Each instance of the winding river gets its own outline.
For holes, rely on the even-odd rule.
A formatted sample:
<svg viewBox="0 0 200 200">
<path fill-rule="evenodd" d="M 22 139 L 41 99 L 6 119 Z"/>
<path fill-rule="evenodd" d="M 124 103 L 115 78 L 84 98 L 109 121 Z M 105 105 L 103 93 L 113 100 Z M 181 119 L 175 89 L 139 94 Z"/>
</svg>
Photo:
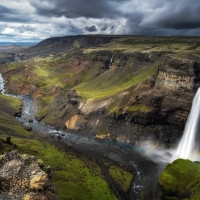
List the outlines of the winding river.
<svg viewBox="0 0 200 200">
<path fill-rule="evenodd" d="M 118 162 L 121 166 L 125 165 L 127 166 L 136 172 L 136 176 L 129 192 L 129 196 L 133 199 L 136 200 L 138 194 L 141 190 L 150 189 L 154 189 L 157 185 L 158 176 L 165 166 L 165 162 L 157 161 L 162 157 L 158 154 L 150 154 L 150 158 L 146 156 L 146 152 L 145 148 L 141 148 L 135 147 L 133 145 L 111 140 L 105 140 L 97 139 L 93 137 L 86 137 L 79 134 L 70 132 L 63 130 L 57 130 L 53 128 L 41 123 L 37 121 L 34 114 L 33 105 L 34 101 L 32 97 L 28 96 L 7 94 L 4 87 L 5 83 L 3 79 L 2 74 L 0 74 L 0 90 L 3 95 L 15 97 L 19 99 L 23 102 L 22 116 L 17 118 L 20 122 L 36 131 L 41 131 L 47 133 L 56 140 L 66 145 L 71 146 L 81 152 L 83 151 L 88 153 L 85 154 L 92 154 L 97 157 L 99 155 L 107 156 L 115 162 Z"/>
</svg>

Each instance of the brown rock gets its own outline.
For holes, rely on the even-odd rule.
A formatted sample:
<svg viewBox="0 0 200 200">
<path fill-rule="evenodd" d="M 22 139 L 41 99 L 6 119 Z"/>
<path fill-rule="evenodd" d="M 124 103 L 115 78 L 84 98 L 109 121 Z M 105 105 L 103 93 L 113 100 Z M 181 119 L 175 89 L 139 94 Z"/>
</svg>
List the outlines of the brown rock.
<svg viewBox="0 0 200 200">
<path fill-rule="evenodd" d="M 37 173 L 34 171 L 32 173 L 37 175 L 33 175 L 33 177 L 30 181 L 30 183 L 29 187 L 33 190 L 44 190 L 45 188 L 48 184 L 48 178 L 46 173 L 44 172 Z"/>
<path fill-rule="evenodd" d="M 20 156 L 17 152 L 15 151 L 4 154 L 0 162 L 0 189 L 2 192 L 0 195 L 0 199 L 21 200 L 58 200 L 56 193 L 55 195 L 55 190 L 51 183 L 51 181 L 47 174 L 40 168 L 38 164 L 39 160 L 35 157 L 27 155 Z"/>
</svg>

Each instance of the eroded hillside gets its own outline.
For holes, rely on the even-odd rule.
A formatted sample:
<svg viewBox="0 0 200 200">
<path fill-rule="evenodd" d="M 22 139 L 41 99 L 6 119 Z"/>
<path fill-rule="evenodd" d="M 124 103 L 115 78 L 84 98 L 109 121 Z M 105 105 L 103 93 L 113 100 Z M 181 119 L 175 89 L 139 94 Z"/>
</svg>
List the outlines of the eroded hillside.
<svg viewBox="0 0 200 200">
<path fill-rule="evenodd" d="M 195 90 L 199 80 L 200 61 L 199 57 L 200 47 L 200 39 L 197 37 L 165 37 L 109 36 L 72 36 L 70 37 L 46 39 L 27 51 L 20 54 L 23 58 L 22 62 L 8 63 L 1 66 L 1 71 L 7 81 L 6 86 L 9 93 L 30 95 L 34 97 L 36 110 L 38 119 L 52 126 L 78 131 L 83 134 L 93 135 L 99 138 L 110 138 L 128 142 L 137 142 L 147 139 L 153 139 L 159 142 L 168 145 L 174 144 L 180 136 L 190 109 Z"/>
</svg>

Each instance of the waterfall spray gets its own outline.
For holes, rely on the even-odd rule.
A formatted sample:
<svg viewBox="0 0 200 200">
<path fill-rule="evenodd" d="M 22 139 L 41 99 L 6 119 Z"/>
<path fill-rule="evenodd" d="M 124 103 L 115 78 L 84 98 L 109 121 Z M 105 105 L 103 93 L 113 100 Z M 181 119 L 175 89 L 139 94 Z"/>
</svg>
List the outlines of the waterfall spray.
<svg viewBox="0 0 200 200">
<path fill-rule="evenodd" d="M 188 118 L 186 124 L 181 141 L 180 142 L 177 149 L 176 156 L 179 158 L 189 159 L 192 160 L 196 159 L 194 154 L 198 153 L 199 149 L 199 146 L 196 140 L 197 138 L 198 133 L 200 129 L 199 130 L 200 124 L 200 90 L 199 88 L 193 100 L 192 107 Z"/>
</svg>

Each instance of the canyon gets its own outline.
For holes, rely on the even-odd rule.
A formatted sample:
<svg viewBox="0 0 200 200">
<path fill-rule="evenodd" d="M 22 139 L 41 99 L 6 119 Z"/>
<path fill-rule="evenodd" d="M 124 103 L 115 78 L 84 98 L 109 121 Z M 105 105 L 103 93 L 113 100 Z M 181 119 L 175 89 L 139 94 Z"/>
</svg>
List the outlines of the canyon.
<svg viewBox="0 0 200 200">
<path fill-rule="evenodd" d="M 63 130 L 69 132 L 73 132 L 81 136 L 94 138 L 104 141 L 114 141 L 132 145 L 139 145 L 146 141 L 153 141 L 156 147 L 174 148 L 180 139 L 192 104 L 192 100 L 197 89 L 200 83 L 200 67 L 199 46 L 200 42 L 198 37 L 175 37 L 155 37 L 133 36 L 94 36 L 73 36 L 57 38 L 49 38 L 30 48 L 23 49 L 14 56 L 12 60 L 6 59 L 6 63 L 2 62 L 0 70 L 5 81 L 6 92 L 15 95 L 27 95 L 33 97 L 33 111 L 37 119 L 41 124 L 45 124 L 58 130 Z M 14 55 L 8 52 L 1 55 L 2 60 L 5 55 Z M 123 196 L 128 199 L 131 196 Z"/>
</svg>

